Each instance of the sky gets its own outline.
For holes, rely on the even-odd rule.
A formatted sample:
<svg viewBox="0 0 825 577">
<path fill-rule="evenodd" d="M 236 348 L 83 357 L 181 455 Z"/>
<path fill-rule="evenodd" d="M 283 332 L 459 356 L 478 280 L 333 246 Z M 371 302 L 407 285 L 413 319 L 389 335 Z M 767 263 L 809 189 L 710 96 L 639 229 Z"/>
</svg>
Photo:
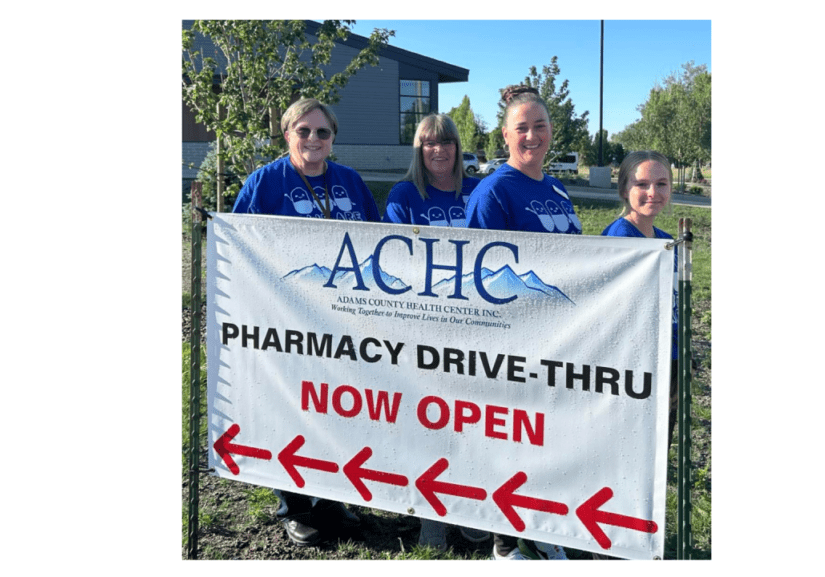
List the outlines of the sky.
<svg viewBox="0 0 825 577">
<path fill-rule="evenodd" d="M 439 112 L 446 112 L 459 105 L 465 95 L 469 96 L 472 109 L 487 123 L 489 129 L 495 126 L 501 87 L 522 82 L 533 65 L 539 70 L 556 56 L 560 72 L 557 78 L 557 87 L 566 78 L 576 115 L 589 111 L 589 131 L 592 136 L 599 130 L 601 20 L 364 20 L 356 21 L 352 31 L 367 38 L 375 27 L 396 30 L 388 44 L 470 70 L 467 82 L 439 84 Z M 651 89 L 673 72 L 681 72 L 683 64 L 693 60 L 695 65 L 705 64 L 711 73 L 711 20 L 604 20 L 603 128 L 612 136 L 640 118 L 637 108 L 646 101 Z"/>
</svg>

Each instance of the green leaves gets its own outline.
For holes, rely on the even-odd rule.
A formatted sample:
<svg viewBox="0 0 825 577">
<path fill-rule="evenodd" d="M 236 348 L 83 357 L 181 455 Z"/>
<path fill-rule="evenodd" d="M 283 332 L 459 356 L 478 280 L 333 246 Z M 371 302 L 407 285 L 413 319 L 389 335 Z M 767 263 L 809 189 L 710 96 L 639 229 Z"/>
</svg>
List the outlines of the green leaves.
<svg viewBox="0 0 825 577">
<path fill-rule="evenodd" d="M 482 131 L 476 122 L 476 117 L 472 110 L 469 97 L 465 95 L 459 106 L 450 110 L 447 114 L 453 120 L 457 127 L 462 148 L 465 152 L 475 152 L 477 148 L 479 139 L 479 135 Z"/>
<path fill-rule="evenodd" d="M 663 82 L 652 88 L 647 101 L 638 107 L 642 118 L 614 137 L 629 149 L 654 149 L 664 154 L 679 166 L 686 166 L 697 161 L 708 161 L 711 157 L 711 76 L 705 65 L 695 66 L 692 61 L 682 65 L 682 74 L 672 73 Z"/>
<path fill-rule="evenodd" d="M 557 88 L 556 79 L 560 72 L 557 56 L 553 56 L 550 63 L 542 67 L 541 72 L 534 66 L 529 67 L 529 74 L 524 79 L 523 84 L 536 88 L 542 98 L 548 105 L 552 126 L 553 140 L 545 160 L 545 165 L 550 163 L 554 156 L 576 151 L 585 152 L 589 146 L 589 134 L 587 128 L 588 110 L 579 115 L 576 114 L 574 105 L 569 96 L 569 81 L 565 78 Z M 503 113 L 504 107 L 500 105 L 499 118 L 499 126 L 503 121 Z"/>
<path fill-rule="evenodd" d="M 269 118 L 278 119 L 293 101 L 301 97 L 314 97 L 328 104 L 336 103 L 352 75 L 365 66 L 377 64 L 379 50 L 394 33 L 386 30 L 374 30 L 367 45 L 342 71 L 330 71 L 329 66 L 336 42 L 349 37 L 352 21 L 329 20 L 322 23 L 315 38 L 308 35 L 306 22 L 299 20 L 199 20 L 194 23 L 191 30 L 183 30 L 183 101 L 195 114 L 197 120 L 221 138 L 227 170 L 245 178 L 252 172 L 286 152 L 285 143 L 280 134 L 271 134 Z"/>
</svg>

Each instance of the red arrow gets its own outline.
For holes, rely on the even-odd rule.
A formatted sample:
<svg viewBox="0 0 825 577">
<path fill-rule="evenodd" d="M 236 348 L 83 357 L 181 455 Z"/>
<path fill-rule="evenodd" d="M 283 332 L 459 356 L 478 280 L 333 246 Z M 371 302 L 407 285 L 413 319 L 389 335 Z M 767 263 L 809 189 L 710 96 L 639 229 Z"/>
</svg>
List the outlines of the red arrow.
<svg viewBox="0 0 825 577">
<path fill-rule="evenodd" d="M 217 453 L 223 460 L 233 474 L 239 475 L 240 469 L 231 456 L 232 454 L 267 460 L 272 459 L 272 453 L 267 450 L 255 448 L 247 446 L 234 444 L 230 442 L 240 431 L 239 424 L 233 424 L 221 437 L 217 439 L 213 446 Z"/>
<path fill-rule="evenodd" d="M 417 488 L 434 509 L 438 515 L 442 516 L 446 515 L 447 511 L 445 507 L 434 493 L 440 493 L 477 500 L 484 500 L 487 495 L 486 491 L 482 488 L 468 486 L 443 482 L 434 480 L 448 468 L 449 464 L 446 458 L 441 458 L 418 478 L 415 483 Z"/>
<path fill-rule="evenodd" d="M 562 503 L 514 494 L 515 491 L 527 481 L 527 475 L 523 472 L 518 472 L 493 493 L 492 498 L 516 530 L 520 532 L 524 530 L 526 526 L 524 522 L 515 511 L 514 507 L 518 507 L 562 515 L 567 515 L 569 511 L 568 506 Z"/>
<path fill-rule="evenodd" d="M 304 487 L 305 481 L 298 472 L 296 467 L 300 466 L 332 473 L 338 472 L 339 468 L 337 464 L 333 462 L 305 457 L 300 457 L 295 454 L 304 444 L 305 440 L 303 436 L 297 435 L 278 455 L 279 461 L 299 488 Z"/>
<path fill-rule="evenodd" d="M 408 486 L 408 480 L 406 476 L 363 468 L 362 466 L 373 454 L 372 450 L 368 447 L 364 447 L 361 451 L 354 456 L 348 463 L 343 466 L 343 471 L 345 475 L 355 487 L 366 502 L 372 500 L 372 495 L 362 480 L 363 479 L 399 486 Z"/>
<path fill-rule="evenodd" d="M 613 492 L 608 486 L 599 491 L 576 509 L 576 514 L 603 549 L 610 549 L 611 541 L 597 524 L 601 523 L 649 533 L 656 533 L 658 528 L 655 522 L 608 512 L 599 511 L 600 507 L 613 497 Z"/>
</svg>

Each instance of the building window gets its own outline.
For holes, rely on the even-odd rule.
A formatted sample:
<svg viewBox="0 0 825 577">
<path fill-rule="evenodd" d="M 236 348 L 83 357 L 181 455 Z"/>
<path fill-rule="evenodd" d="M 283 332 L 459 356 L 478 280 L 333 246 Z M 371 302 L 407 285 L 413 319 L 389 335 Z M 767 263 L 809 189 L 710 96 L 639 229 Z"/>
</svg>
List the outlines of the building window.
<svg viewBox="0 0 825 577">
<path fill-rule="evenodd" d="M 412 80 L 400 80 L 400 144 L 412 144 L 417 124 L 431 111 L 430 96 L 430 81 Z"/>
</svg>

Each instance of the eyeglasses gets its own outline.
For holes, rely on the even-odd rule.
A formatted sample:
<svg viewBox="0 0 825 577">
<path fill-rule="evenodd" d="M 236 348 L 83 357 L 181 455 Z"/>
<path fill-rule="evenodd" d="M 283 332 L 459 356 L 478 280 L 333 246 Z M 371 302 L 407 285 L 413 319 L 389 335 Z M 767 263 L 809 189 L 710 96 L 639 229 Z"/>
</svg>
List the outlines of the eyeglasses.
<svg viewBox="0 0 825 577">
<path fill-rule="evenodd" d="M 332 131 L 327 128 L 319 128 L 314 131 L 320 140 L 328 140 L 332 135 Z M 300 139 L 308 139 L 314 130 L 305 127 L 294 129 L 294 132 L 298 135 Z"/>
<path fill-rule="evenodd" d="M 422 143 L 423 147 L 428 149 L 432 149 L 439 145 L 440 145 L 444 148 L 450 147 L 455 145 L 456 141 L 452 139 L 445 139 L 441 141 L 426 141 Z"/>
</svg>

